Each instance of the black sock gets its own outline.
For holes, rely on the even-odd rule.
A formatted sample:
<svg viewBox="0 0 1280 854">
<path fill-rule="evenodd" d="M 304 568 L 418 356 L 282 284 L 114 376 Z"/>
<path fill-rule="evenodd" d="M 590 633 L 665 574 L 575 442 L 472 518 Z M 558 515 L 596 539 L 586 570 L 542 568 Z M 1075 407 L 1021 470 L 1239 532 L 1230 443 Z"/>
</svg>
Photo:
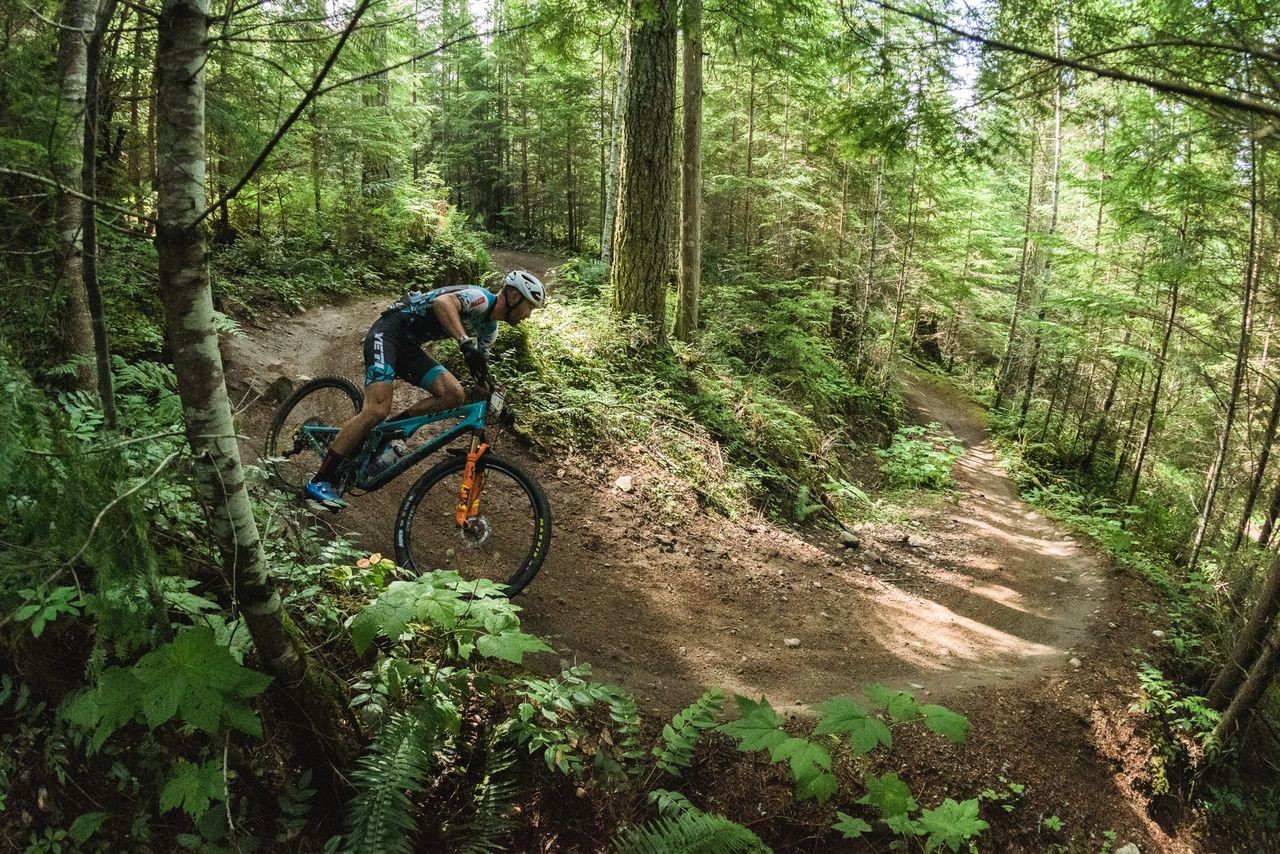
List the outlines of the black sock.
<svg viewBox="0 0 1280 854">
<path fill-rule="evenodd" d="M 318 482 L 321 481 L 333 484 L 333 475 L 340 464 L 346 459 L 345 455 L 340 454 L 330 449 L 322 462 L 313 480 Z"/>
</svg>

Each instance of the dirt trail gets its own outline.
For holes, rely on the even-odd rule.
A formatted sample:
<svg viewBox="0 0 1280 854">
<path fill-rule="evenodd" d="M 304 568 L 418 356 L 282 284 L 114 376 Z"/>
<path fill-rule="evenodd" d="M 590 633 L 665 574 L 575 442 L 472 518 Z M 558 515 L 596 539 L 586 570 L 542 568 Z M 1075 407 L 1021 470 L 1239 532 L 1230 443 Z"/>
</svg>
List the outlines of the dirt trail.
<svg viewBox="0 0 1280 854">
<path fill-rule="evenodd" d="M 957 467 L 961 501 L 918 512 L 910 527 L 883 524 L 863 527 L 861 550 L 845 550 L 825 534 L 807 539 L 760 519 L 733 521 L 701 515 L 661 515 L 641 496 L 660 474 L 638 446 L 634 463 L 603 463 L 573 455 L 559 459 L 534 459 L 509 440 L 500 452 L 522 459 L 546 486 L 556 520 L 550 558 L 521 602 L 529 629 L 550 637 L 565 662 L 591 661 L 599 675 L 633 688 L 647 708 L 665 710 L 683 704 L 709 686 L 751 695 L 765 694 L 776 704 L 810 703 L 878 681 L 954 698 L 964 690 L 1022 680 L 1047 668 L 1064 667 L 1106 598 L 1106 587 L 1092 558 L 1018 499 L 993 455 L 975 408 L 941 385 L 919 376 L 911 378 L 908 394 L 922 421 L 940 421 L 970 445 Z M 261 334 L 253 329 L 226 347 L 232 380 L 310 377 L 330 372 L 358 377 L 362 336 L 386 297 L 312 309 Z M 390 524 L 410 477 L 358 500 L 333 523 L 358 535 L 371 551 L 390 551 Z M 507 268 L 522 266 L 544 275 L 552 259 L 498 251 L 493 257 Z M 613 486 L 620 475 L 631 474 L 636 488 L 628 494 Z M 250 430 L 260 431 L 266 411 L 250 415 Z M 401 400 L 416 393 L 397 384 Z"/>
</svg>

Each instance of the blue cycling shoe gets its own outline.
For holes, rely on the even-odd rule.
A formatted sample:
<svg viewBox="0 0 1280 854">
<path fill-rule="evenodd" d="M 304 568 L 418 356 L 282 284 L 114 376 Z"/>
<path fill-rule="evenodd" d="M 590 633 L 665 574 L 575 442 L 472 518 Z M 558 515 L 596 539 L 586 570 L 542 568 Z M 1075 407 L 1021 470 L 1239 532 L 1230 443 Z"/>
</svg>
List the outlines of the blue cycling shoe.
<svg viewBox="0 0 1280 854">
<path fill-rule="evenodd" d="M 329 482 L 312 480 L 307 482 L 304 489 L 306 496 L 320 503 L 329 509 L 336 511 L 346 507 L 347 503 L 340 496 L 336 488 Z"/>
</svg>

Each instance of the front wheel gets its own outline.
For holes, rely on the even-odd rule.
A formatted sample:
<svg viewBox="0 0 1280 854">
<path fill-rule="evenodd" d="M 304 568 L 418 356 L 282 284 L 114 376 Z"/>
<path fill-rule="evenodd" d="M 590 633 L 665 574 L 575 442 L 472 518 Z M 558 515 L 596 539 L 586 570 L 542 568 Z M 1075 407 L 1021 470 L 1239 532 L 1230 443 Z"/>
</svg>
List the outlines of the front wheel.
<svg viewBox="0 0 1280 854">
<path fill-rule="evenodd" d="M 472 530 L 462 530 L 454 520 L 466 459 L 462 455 L 448 459 L 424 473 L 406 494 L 397 517 L 395 536 L 397 563 L 411 571 L 456 570 L 467 580 L 487 579 L 505 587 L 507 595 L 514 596 L 530 583 L 546 557 L 551 537 L 551 515 L 544 493 L 536 481 L 519 467 L 501 458 L 486 454 L 477 462 L 477 475 L 483 475 L 479 514 Z"/>
</svg>

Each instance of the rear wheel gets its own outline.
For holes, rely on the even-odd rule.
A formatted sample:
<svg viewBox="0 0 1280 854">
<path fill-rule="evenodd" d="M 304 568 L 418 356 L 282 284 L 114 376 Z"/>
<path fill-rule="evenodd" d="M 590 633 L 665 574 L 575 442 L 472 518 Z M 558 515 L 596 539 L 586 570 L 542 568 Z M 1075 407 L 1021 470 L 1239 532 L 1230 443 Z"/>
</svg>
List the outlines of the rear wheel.
<svg viewBox="0 0 1280 854">
<path fill-rule="evenodd" d="M 301 430 L 305 426 L 320 426 L 338 428 L 361 410 L 363 395 L 351 380 L 342 377 L 322 377 L 308 381 L 282 403 L 273 420 L 267 443 L 268 469 L 277 487 L 298 492 L 315 473 L 328 450 L 334 434 L 328 434 L 319 437 Z"/>
<path fill-rule="evenodd" d="M 477 463 L 477 473 L 483 475 L 480 508 L 473 531 L 461 530 L 454 519 L 466 460 L 462 455 L 446 460 L 425 473 L 408 491 L 399 511 L 395 533 L 397 563 L 417 573 L 439 570 L 457 570 L 466 580 L 487 579 L 504 586 L 508 596 L 514 596 L 527 586 L 545 560 L 551 537 L 551 515 L 544 493 L 535 480 L 515 464 L 487 454 Z"/>
</svg>

